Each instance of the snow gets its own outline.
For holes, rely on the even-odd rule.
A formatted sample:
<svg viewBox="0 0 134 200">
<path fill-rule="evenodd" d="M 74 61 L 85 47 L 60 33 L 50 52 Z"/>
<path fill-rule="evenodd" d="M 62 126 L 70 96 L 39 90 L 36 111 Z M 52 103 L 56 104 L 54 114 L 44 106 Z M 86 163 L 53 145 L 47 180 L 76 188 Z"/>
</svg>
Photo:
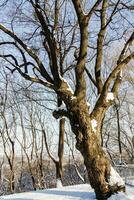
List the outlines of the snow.
<svg viewBox="0 0 134 200">
<path fill-rule="evenodd" d="M 97 122 L 95 119 L 92 119 L 91 122 L 91 124 L 93 132 L 95 132 L 96 134 Z"/>
<path fill-rule="evenodd" d="M 60 79 L 65 83 L 66 83 L 68 88 L 67 87 L 67 91 L 71 92 L 72 96 L 74 93 L 68 82 L 60 75 Z"/>
<path fill-rule="evenodd" d="M 67 91 L 71 92 L 73 96 L 74 93 L 72 89 L 67 82 L 68 86 Z"/>
<path fill-rule="evenodd" d="M 114 99 L 114 94 L 112 92 L 108 92 L 107 96 L 106 97 L 106 102 L 113 101 Z"/>
<path fill-rule="evenodd" d="M 66 110 L 66 106 L 64 102 L 62 102 L 61 106 L 56 108 L 56 111 L 62 110 Z"/>
<path fill-rule="evenodd" d="M 85 185 L 70 186 L 66 187 L 58 188 L 55 189 L 41 190 L 33 192 L 23 193 L 10 195 L 1 197 L 0 200 L 5 200 L 3 199 L 12 200 L 47 200 L 82 200 L 95 199 L 95 195 L 93 191 L 89 185 L 87 184 Z M 90 189 L 90 193 L 89 191 Z"/>
<path fill-rule="evenodd" d="M 134 200 L 134 187 L 130 187 L 126 186 L 126 192 L 125 193 L 121 192 L 117 194 L 113 195 L 109 198 L 107 199 L 110 200 Z"/>
<path fill-rule="evenodd" d="M 72 101 L 77 99 L 76 96 L 72 96 L 71 99 Z"/>
<path fill-rule="evenodd" d="M 123 75 L 123 70 L 121 68 L 120 73 L 120 79 L 122 79 Z"/>
<path fill-rule="evenodd" d="M 43 190 L 38 190 L 38 191 L 22 193 L 10 195 L 0 197 L 0 200 L 39 200 L 61 200 L 95 200 L 95 194 L 93 190 L 89 184 L 80 184 L 82 185 L 69 186 L 60 188 Z M 114 195 L 107 200 L 134 200 L 134 188 L 127 187 L 127 189 L 126 193 L 121 193 Z"/>
<path fill-rule="evenodd" d="M 119 164 L 122 164 L 122 155 L 120 153 L 119 158 Z"/>
<path fill-rule="evenodd" d="M 134 180 L 126 180 L 126 184 L 134 187 Z"/>
<path fill-rule="evenodd" d="M 129 200 L 131 198 L 127 198 L 125 194 L 120 192 L 121 193 L 113 195 L 109 198 L 107 199 L 109 200 Z"/>
<path fill-rule="evenodd" d="M 111 173 L 109 182 L 112 187 L 114 184 L 118 184 L 116 185 L 121 186 L 125 184 L 123 180 L 113 167 L 111 165 Z"/>
<path fill-rule="evenodd" d="M 87 104 L 89 110 L 90 107 L 90 104 L 87 100 Z"/>
<path fill-rule="evenodd" d="M 63 187 L 62 183 L 60 179 L 57 179 L 56 184 L 57 188 L 59 188 Z"/>
</svg>

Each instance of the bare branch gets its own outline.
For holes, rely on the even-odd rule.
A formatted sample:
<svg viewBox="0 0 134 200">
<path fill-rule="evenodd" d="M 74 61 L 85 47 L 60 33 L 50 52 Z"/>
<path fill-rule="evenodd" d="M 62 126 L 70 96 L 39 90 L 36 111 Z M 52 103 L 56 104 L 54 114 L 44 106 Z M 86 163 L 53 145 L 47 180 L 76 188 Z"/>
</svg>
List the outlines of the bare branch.
<svg viewBox="0 0 134 200">
<path fill-rule="evenodd" d="M 32 81 L 30 82 L 35 82 L 43 85 L 52 89 L 55 89 L 54 85 L 48 82 L 38 78 L 30 76 L 23 72 L 22 71 L 18 65 L 16 65 L 17 63 L 15 63 L 15 64 L 8 60 L 7 57 L 10 57 L 16 62 L 16 60 L 14 56 L 9 54 L 10 55 L 0 55 L 0 57 L 4 58 L 7 62 L 13 66 L 19 73 L 19 74 L 27 80 Z"/>
<path fill-rule="evenodd" d="M 35 5 L 32 0 L 30 0 L 31 3 L 34 9 L 40 23 L 42 28 L 42 31 L 47 41 L 49 48 L 50 52 L 49 57 L 51 54 L 51 58 L 50 60 L 52 61 L 52 65 L 50 62 L 50 68 L 56 85 L 57 83 L 58 85 L 59 81 L 61 81 L 60 77 L 60 73 L 57 60 L 57 51 L 58 53 L 57 48 L 58 50 L 56 43 L 56 42 L 51 31 L 49 29 L 44 17 L 42 13 L 42 10 L 39 4 L 38 5 L 38 1 L 37 0 Z"/>
<path fill-rule="evenodd" d="M 1 24 L 0 25 L 0 29 L 12 38 L 18 43 L 19 43 L 20 46 L 23 47 L 23 48 L 36 62 L 40 69 L 41 73 L 41 74 L 48 82 L 53 83 L 53 82 L 52 78 L 51 78 L 46 70 L 43 65 L 39 58 L 34 52 L 34 51 L 25 44 L 17 35 L 10 30 L 5 27 Z"/>
<path fill-rule="evenodd" d="M 114 8 L 105 26 L 107 27 L 112 20 L 114 15 L 117 13 L 117 8 L 120 2 L 120 0 L 118 0 L 114 7 Z"/>
<path fill-rule="evenodd" d="M 128 5 L 122 2 L 121 1 L 121 5 L 122 5 L 126 8 L 130 10 L 134 10 L 134 5 Z"/>
<path fill-rule="evenodd" d="M 89 78 L 96 87 L 97 87 L 96 81 L 94 79 L 87 68 L 86 66 L 85 69 L 85 70 Z"/>
<path fill-rule="evenodd" d="M 96 10 L 98 6 L 99 6 L 102 1 L 103 0 L 97 0 L 97 1 L 94 5 L 89 12 L 87 16 L 88 18 L 89 21 L 92 15 Z"/>
</svg>

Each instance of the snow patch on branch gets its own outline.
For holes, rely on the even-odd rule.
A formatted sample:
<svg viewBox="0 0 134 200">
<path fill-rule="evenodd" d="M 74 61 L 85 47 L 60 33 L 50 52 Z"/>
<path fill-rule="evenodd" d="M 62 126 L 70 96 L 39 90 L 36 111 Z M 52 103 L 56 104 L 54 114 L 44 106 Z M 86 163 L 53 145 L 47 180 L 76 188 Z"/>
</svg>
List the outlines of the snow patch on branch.
<svg viewBox="0 0 134 200">
<path fill-rule="evenodd" d="M 122 186 L 124 185 L 124 181 L 123 180 L 113 167 L 111 165 L 111 169 L 109 183 L 111 186 L 115 186 L 113 185 Z"/>
<path fill-rule="evenodd" d="M 91 125 L 93 132 L 97 133 L 96 132 L 97 124 L 97 121 L 94 119 L 91 120 Z"/>
<path fill-rule="evenodd" d="M 60 75 L 60 79 L 65 83 L 66 83 L 68 88 L 67 87 L 67 91 L 71 92 L 73 96 L 74 93 L 68 82 L 61 76 Z"/>
<path fill-rule="evenodd" d="M 114 93 L 110 92 L 109 91 L 106 97 L 106 102 L 113 101 L 114 99 Z"/>
<path fill-rule="evenodd" d="M 120 79 L 122 79 L 123 75 L 123 70 L 121 68 L 120 73 Z"/>
<path fill-rule="evenodd" d="M 72 89 L 67 82 L 68 87 L 67 90 L 68 91 L 70 91 L 73 95 L 74 93 Z"/>
<path fill-rule="evenodd" d="M 72 101 L 77 99 L 76 96 L 72 96 L 71 99 Z"/>
<path fill-rule="evenodd" d="M 121 68 L 118 76 L 118 77 L 121 81 L 123 77 L 123 70 Z"/>
<path fill-rule="evenodd" d="M 87 100 L 87 104 L 88 108 L 90 108 L 90 104 Z"/>
<path fill-rule="evenodd" d="M 67 110 L 66 107 L 65 103 L 63 101 L 62 104 L 58 107 L 57 105 L 56 109 L 52 110 L 54 111 L 65 110 Z"/>
<path fill-rule="evenodd" d="M 61 106 L 57 108 L 58 110 L 61 109 L 62 111 L 62 109 L 66 110 L 66 106 L 64 102 L 62 102 Z"/>
</svg>

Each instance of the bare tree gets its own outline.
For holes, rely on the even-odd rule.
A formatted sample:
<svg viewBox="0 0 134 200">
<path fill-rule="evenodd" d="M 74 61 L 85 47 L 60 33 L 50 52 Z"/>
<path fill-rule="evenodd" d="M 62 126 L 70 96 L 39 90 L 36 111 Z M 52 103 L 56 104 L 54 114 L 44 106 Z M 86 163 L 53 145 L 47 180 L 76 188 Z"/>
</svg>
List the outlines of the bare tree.
<svg viewBox="0 0 134 200">
<path fill-rule="evenodd" d="M 4 159 L 0 162 L 0 189 L 1 187 L 0 191 L 0 195 L 4 192 L 2 191 L 3 185 L 3 171 Z"/>
<path fill-rule="evenodd" d="M 16 130 L 14 127 L 16 119 L 15 118 L 14 113 L 11 108 L 10 112 L 11 111 L 12 120 L 11 118 L 10 120 L 7 114 L 7 107 L 8 91 L 8 87 L 9 83 L 8 76 L 5 75 L 5 76 L 6 81 L 4 90 L 3 95 L 1 92 L 1 107 L 0 114 L 2 125 L 2 129 L 1 127 L 0 133 L 2 140 L 4 150 L 4 154 L 6 158 L 9 165 L 10 173 L 8 180 L 9 182 L 9 189 L 11 193 L 13 193 L 15 188 L 15 174 L 14 170 L 15 162 L 15 138 Z"/>
<path fill-rule="evenodd" d="M 29 152 L 27 152 L 31 150 L 32 151 L 30 147 L 31 147 L 31 143 L 30 145 L 29 142 L 27 145 L 27 136 L 25 127 L 24 122 L 23 116 L 21 111 L 19 109 L 18 111 L 20 119 L 20 125 L 22 132 L 22 141 L 20 141 L 20 140 L 17 136 L 16 138 L 18 142 L 19 143 L 22 150 L 23 151 L 26 158 L 27 159 L 28 167 L 31 177 L 32 181 L 33 189 L 36 190 L 36 184 L 35 177 L 33 171 L 32 165 L 33 157 L 30 157 Z M 33 137 L 31 141 L 32 144 L 33 144 L 32 148 L 33 146 L 34 147 L 33 141 L 35 140 L 35 137 Z M 23 164 L 23 160 L 22 161 L 22 167 L 24 167 Z M 22 158 L 23 159 L 23 156 Z"/>
<path fill-rule="evenodd" d="M 48 145 L 47 136 L 45 129 L 41 124 L 42 129 L 42 133 L 44 137 L 45 145 L 48 155 L 54 163 L 55 164 L 56 172 L 56 185 L 57 187 L 61 187 L 62 185 L 63 169 L 63 162 L 64 146 L 64 130 L 65 120 L 63 117 L 60 121 L 59 131 L 59 135 L 58 150 L 58 159 L 55 159 L 54 157 L 51 153 Z"/>
<path fill-rule="evenodd" d="M 25 24 L 34 25 L 34 30 L 25 30 L 27 34 L 17 33 L 17 24 L 11 23 L 12 31 L 0 23 L 1 37 L 4 33 L 3 41 L 0 42 L 0 45 L 4 48 L 0 55 L 5 61 L 5 65 L 12 73 L 17 71 L 25 79 L 42 85 L 54 91 L 57 96 L 65 103 L 67 109 L 60 109 L 54 112 L 54 116 L 57 118 L 65 116 L 69 119 L 72 130 L 76 137 L 76 147 L 82 154 L 91 186 L 95 189 L 97 199 L 106 199 L 114 193 L 125 189 L 124 183 L 121 179 L 113 181 L 113 169 L 104 151 L 101 146 L 101 137 L 102 125 L 105 113 L 113 103 L 118 94 L 119 87 L 122 81 L 122 71 L 127 67 L 129 62 L 134 58 L 134 54 L 132 46 L 134 38 L 134 33 L 132 29 L 132 24 L 127 17 L 127 13 L 131 14 L 132 6 L 131 7 L 132 0 L 127 3 L 123 3 L 119 0 L 113 3 L 109 0 L 98 0 L 90 5 L 87 1 L 85 10 L 81 0 L 63 1 L 55 1 L 55 5 L 50 1 L 32 0 L 26 1 L 27 6 L 19 5 L 18 13 L 25 17 Z M 116 62 L 111 68 L 111 72 L 107 74 L 107 77 L 103 77 L 104 65 L 104 50 L 106 46 L 112 44 L 120 38 L 122 46 Z M 90 86 L 87 88 L 87 80 L 85 77 L 85 69 L 89 68 L 86 71 L 90 80 L 89 83 L 94 85 L 97 97 L 93 109 L 89 111 L 89 106 L 87 102 L 87 90 L 93 98 L 90 92 Z M 69 84 L 73 85 L 71 80 L 68 75 L 66 81 L 65 78 L 72 68 L 75 78 L 75 84 L 72 90 Z M 121 26 L 119 22 L 122 20 L 127 24 L 124 31 L 117 31 L 117 24 L 119 30 Z M 26 6 L 30 13 L 34 13 L 34 15 L 29 15 L 27 19 L 25 14 Z M 123 40 L 129 25 L 130 34 Z M 7 46 L 14 47 L 15 51 L 10 52 Z M 94 70 L 94 74 L 90 73 L 90 65 Z M 68 16 L 67 10 L 72 13 L 72 17 Z M 95 20 L 99 24 L 97 28 L 95 26 Z M 23 24 L 20 19 L 19 27 Z M 96 50 L 93 56 L 92 50 Z M 40 52 L 37 50 L 40 45 Z M 106 37 L 108 32 L 110 37 Z M 87 68 L 87 62 L 89 65 Z M 89 33 L 91 28 L 91 33 Z"/>
</svg>

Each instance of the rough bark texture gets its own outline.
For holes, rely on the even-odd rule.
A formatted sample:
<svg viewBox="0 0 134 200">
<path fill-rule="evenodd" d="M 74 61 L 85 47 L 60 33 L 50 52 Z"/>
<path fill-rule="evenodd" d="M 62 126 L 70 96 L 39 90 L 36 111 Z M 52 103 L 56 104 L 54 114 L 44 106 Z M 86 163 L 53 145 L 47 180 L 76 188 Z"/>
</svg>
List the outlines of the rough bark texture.
<svg viewBox="0 0 134 200">
<path fill-rule="evenodd" d="M 101 146 L 100 137 L 101 127 L 103 119 L 105 112 L 106 105 L 104 103 L 102 108 L 95 109 L 95 112 L 89 114 L 89 108 L 88 108 L 86 100 L 77 98 L 74 96 L 72 99 L 71 94 L 67 88 L 67 86 L 65 82 L 61 86 L 59 94 L 66 104 L 67 108 L 68 118 L 69 118 L 72 130 L 76 137 L 76 147 L 81 153 L 84 159 L 84 162 L 88 173 L 88 177 L 91 185 L 94 189 L 96 194 L 97 199 L 101 200 L 105 200 L 113 194 L 120 191 L 124 191 L 125 189 L 125 185 L 119 186 L 116 183 L 114 186 L 110 186 L 109 182 L 110 176 L 111 165 L 106 155 Z M 95 119 L 98 123 L 95 132 L 93 129 L 91 121 L 93 119 Z M 61 93 L 63 89 L 64 93 Z"/>
<path fill-rule="evenodd" d="M 109 161 L 105 153 L 102 148 L 99 139 L 98 141 L 98 137 L 97 130 L 95 133 L 92 129 L 90 115 L 89 117 L 87 106 L 86 108 L 86 103 L 83 103 L 83 105 L 79 105 L 78 103 L 72 107 L 70 110 L 71 112 L 70 116 L 69 116 L 73 132 L 75 133 L 77 142 L 76 147 L 81 153 L 84 159 L 84 161 L 88 174 L 89 180 L 91 185 L 95 190 L 97 199 L 104 200 L 102 199 L 106 199 L 109 197 L 114 193 L 119 191 L 122 190 L 124 191 L 124 186 L 119 187 L 117 186 L 112 187 L 109 185 L 110 171 L 111 166 Z"/>
</svg>

